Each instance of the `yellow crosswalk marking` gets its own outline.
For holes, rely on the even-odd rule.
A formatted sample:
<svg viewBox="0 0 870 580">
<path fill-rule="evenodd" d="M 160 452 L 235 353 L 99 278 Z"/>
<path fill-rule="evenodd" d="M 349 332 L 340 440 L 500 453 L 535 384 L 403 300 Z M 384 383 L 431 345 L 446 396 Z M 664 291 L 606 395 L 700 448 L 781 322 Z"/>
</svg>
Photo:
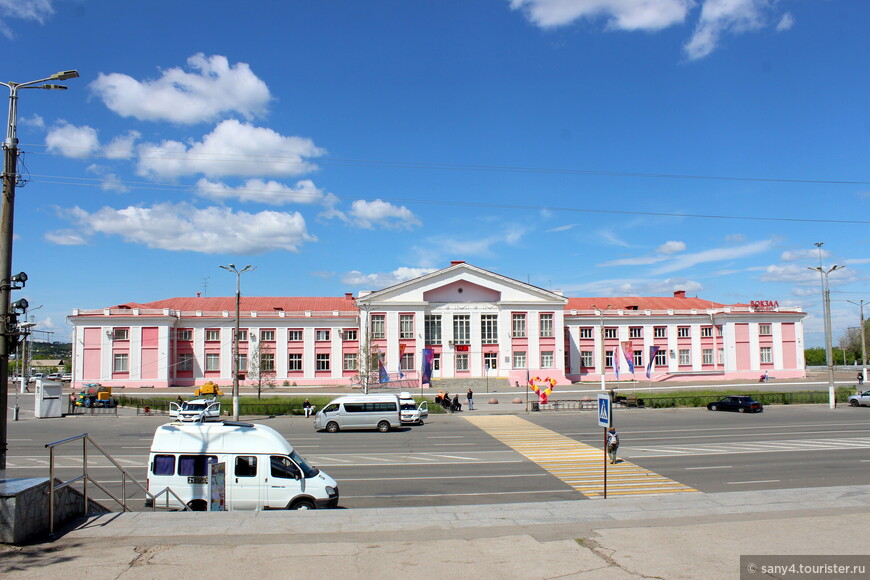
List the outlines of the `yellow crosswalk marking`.
<svg viewBox="0 0 870 580">
<path fill-rule="evenodd" d="M 591 498 L 603 498 L 603 451 L 532 423 L 520 417 L 509 415 L 465 416 L 466 420 L 512 448 L 519 453 L 534 462 L 584 495 Z M 697 490 L 621 459 L 618 463 L 607 466 L 607 481 L 608 495 L 619 496 L 692 492 Z"/>
</svg>

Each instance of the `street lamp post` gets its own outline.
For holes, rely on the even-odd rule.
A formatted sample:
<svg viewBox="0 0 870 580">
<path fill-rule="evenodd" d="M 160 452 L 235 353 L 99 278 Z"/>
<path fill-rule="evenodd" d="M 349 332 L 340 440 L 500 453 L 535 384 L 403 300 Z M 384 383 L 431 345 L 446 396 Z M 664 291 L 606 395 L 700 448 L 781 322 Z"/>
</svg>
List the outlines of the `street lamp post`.
<svg viewBox="0 0 870 580">
<path fill-rule="evenodd" d="M 601 364 L 600 387 L 602 392 L 606 392 L 606 382 L 605 378 L 606 370 L 606 356 L 604 330 L 604 311 L 610 308 L 610 304 L 602 310 L 599 310 L 593 303 L 592 308 L 599 312 L 600 320 L 599 336 L 601 352 L 600 360 Z"/>
<path fill-rule="evenodd" d="M 858 302 L 848 300 L 848 302 L 859 306 L 860 312 L 860 325 L 861 341 L 862 363 L 862 380 L 867 381 L 867 367 L 866 340 L 864 325 L 864 315 L 863 310 L 864 300 L 862 299 Z"/>
<path fill-rule="evenodd" d="M 3 145 L 4 153 L 4 168 L 2 177 L 3 191 L 0 220 L 0 412 L 0 471 L 5 471 L 7 451 L 7 422 L 6 411 L 8 403 L 8 368 L 10 353 L 10 338 L 17 338 L 18 329 L 14 328 L 10 316 L 11 291 L 15 285 L 12 276 L 12 257 L 15 189 L 18 180 L 17 169 L 18 148 L 17 129 L 17 112 L 18 90 L 26 88 L 39 88 L 51 90 L 66 90 L 67 86 L 54 84 L 44 84 L 48 81 L 66 80 L 79 77 L 77 70 L 57 72 L 49 77 L 24 83 L 0 82 L 4 86 L 10 90 L 10 96 L 6 139 Z"/>
<path fill-rule="evenodd" d="M 232 396 L 233 404 L 233 412 L 234 420 L 238 421 L 240 416 L 239 395 L 239 337 L 240 315 L 240 277 L 242 273 L 255 269 L 249 264 L 239 271 L 233 263 L 228 266 L 219 266 L 221 268 L 229 271 L 235 273 L 236 277 L 235 312 L 235 322 L 233 339 L 232 376 L 232 381 L 233 392 Z"/>
<path fill-rule="evenodd" d="M 831 409 L 836 409 L 836 401 L 834 384 L 831 327 L 830 298 L 830 293 L 828 281 L 828 275 L 834 271 L 846 267 L 839 265 L 835 265 L 826 271 L 823 267 L 809 267 L 808 269 L 820 272 L 822 279 L 823 299 L 824 305 L 825 327 L 826 358 L 828 370 L 829 398 L 829 405 Z"/>
</svg>

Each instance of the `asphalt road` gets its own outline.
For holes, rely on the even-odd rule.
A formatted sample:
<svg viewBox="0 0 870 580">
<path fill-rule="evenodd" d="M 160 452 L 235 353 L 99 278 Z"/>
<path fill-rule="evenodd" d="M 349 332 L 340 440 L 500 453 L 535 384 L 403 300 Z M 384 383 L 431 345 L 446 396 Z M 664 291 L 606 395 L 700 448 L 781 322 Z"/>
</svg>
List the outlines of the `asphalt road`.
<svg viewBox="0 0 870 580">
<path fill-rule="evenodd" d="M 622 442 L 619 455 L 626 463 L 705 492 L 865 484 L 870 460 L 870 408 L 811 406 L 768 406 L 763 414 L 709 412 L 703 409 L 616 409 L 615 420 Z M 339 481 L 342 508 L 485 504 L 586 498 L 565 480 L 468 420 L 475 411 L 451 415 L 433 415 L 425 425 L 384 434 L 376 432 L 341 432 L 333 434 L 315 432 L 309 418 L 285 417 L 254 419 L 278 429 L 304 456 Z M 34 420 L 28 395 L 22 395 L 20 421 L 13 421 L 9 412 L 7 477 L 48 477 L 48 454 L 44 444 L 87 432 L 139 480 L 144 482 L 149 445 L 154 428 L 168 419 L 130 415 L 122 411 L 119 417 L 72 417 Z M 506 416 L 521 428 L 540 428 L 537 435 L 559 437 L 601 449 L 602 432 L 592 412 L 562 411 Z M 76 442 L 60 453 L 58 476 L 66 479 L 81 473 L 81 445 Z M 117 493 L 120 489 L 120 474 L 92 451 L 89 455 L 89 469 Z M 95 489 L 91 497 L 104 498 L 106 494 Z"/>
</svg>

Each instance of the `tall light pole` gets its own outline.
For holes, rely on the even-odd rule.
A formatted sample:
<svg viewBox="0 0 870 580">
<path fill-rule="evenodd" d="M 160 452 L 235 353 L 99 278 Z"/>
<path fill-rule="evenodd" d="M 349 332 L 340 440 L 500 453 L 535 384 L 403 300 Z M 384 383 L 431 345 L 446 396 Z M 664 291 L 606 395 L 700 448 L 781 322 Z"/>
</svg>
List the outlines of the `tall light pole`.
<svg viewBox="0 0 870 580">
<path fill-rule="evenodd" d="M 864 325 L 864 319 L 863 306 L 865 301 L 862 298 L 858 303 L 850 300 L 846 301 L 859 306 L 860 312 L 860 325 L 862 361 L 862 380 L 867 381 L 867 367 L 866 340 Z"/>
<path fill-rule="evenodd" d="M 232 369 L 233 391 L 232 395 L 234 420 L 238 422 L 240 413 L 239 398 L 239 337 L 240 315 L 240 277 L 242 273 L 255 269 L 249 264 L 239 271 L 233 263 L 228 266 L 221 265 L 220 268 L 227 270 L 236 274 L 235 315 L 235 325 L 233 339 L 233 353 L 231 369 Z"/>
<path fill-rule="evenodd" d="M 836 401 L 834 385 L 833 368 L 830 302 L 830 294 L 828 280 L 828 275 L 834 271 L 846 267 L 839 265 L 835 265 L 826 271 L 823 267 L 809 267 L 808 269 L 819 271 L 822 277 L 823 300 L 824 304 L 825 327 L 826 359 L 828 370 L 829 398 L 829 405 L 831 409 L 836 409 Z"/>
<path fill-rule="evenodd" d="M 604 311 L 610 308 L 610 303 L 602 310 L 593 304 L 591 307 L 599 312 L 600 320 L 599 336 L 600 340 L 601 353 L 600 360 L 601 364 L 600 387 L 602 392 L 606 391 L 606 383 L 605 379 L 606 369 L 606 356 L 604 330 Z"/>
<path fill-rule="evenodd" d="M 49 77 L 24 83 L 0 82 L 10 90 L 10 98 L 6 139 L 3 145 L 4 153 L 4 168 L 2 177 L 3 191 L 0 220 L 0 471 L 5 472 L 7 451 L 7 420 L 6 411 L 8 403 L 8 368 L 11 346 L 10 341 L 17 338 L 18 329 L 10 316 L 11 291 L 15 283 L 12 276 L 12 257 L 15 189 L 18 180 L 17 167 L 18 150 L 17 127 L 17 112 L 18 90 L 26 88 L 37 88 L 53 90 L 66 90 L 67 86 L 54 84 L 44 84 L 48 81 L 66 80 L 78 77 L 78 72 L 74 70 L 57 72 Z"/>
</svg>

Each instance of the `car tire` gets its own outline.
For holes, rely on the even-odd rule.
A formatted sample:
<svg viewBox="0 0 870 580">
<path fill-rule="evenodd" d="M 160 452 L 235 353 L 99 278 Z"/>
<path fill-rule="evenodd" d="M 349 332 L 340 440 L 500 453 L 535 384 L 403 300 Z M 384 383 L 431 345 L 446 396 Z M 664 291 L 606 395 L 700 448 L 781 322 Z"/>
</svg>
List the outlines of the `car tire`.
<svg viewBox="0 0 870 580">
<path fill-rule="evenodd" d="M 857 407 L 860 405 L 858 401 L 854 399 L 850 401 L 850 406 Z"/>
<path fill-rule="evenodd" d="M 311 500 L 305 499 L 301 499 L 292 503 L 289 509 L 294 510 L 312 510 L 317 509 L 315 505 Z"/>
<path fill-rule="evenodd" d="M 379 432 L 385 433 L 389 431 L 390 430 L 390 426 L 389 422 L 385 421 L 380 421 L 377 426 Z"/>
<path fill-rule="evenodd" d="M 742 407 L 738 409 L 738 412 L 743 413 L 744 413 L 746 412 L 746 408 L 742 408 Z"/>
<path fill-rule="evenodd" d="M 710 411 L 717 411 L 718 409 L 717 404 L 716 406 L 715 404 L 708 407 Z"/>
<path fill-rule="evenodd" d="M 331 421 L 326 424 L 325 430 L 330 433 L 334 433 L 338 431 L 339 427 L 337 423 L 333 421 Z"/>
<path fill-rule="evenodd" d="M 195 511 L 207 511 L 208 505 L 206 501 L 202 499 L 197 499 L 195 500 L 191 500 L 187 505 L 190 510 Z"/>
</svg>

